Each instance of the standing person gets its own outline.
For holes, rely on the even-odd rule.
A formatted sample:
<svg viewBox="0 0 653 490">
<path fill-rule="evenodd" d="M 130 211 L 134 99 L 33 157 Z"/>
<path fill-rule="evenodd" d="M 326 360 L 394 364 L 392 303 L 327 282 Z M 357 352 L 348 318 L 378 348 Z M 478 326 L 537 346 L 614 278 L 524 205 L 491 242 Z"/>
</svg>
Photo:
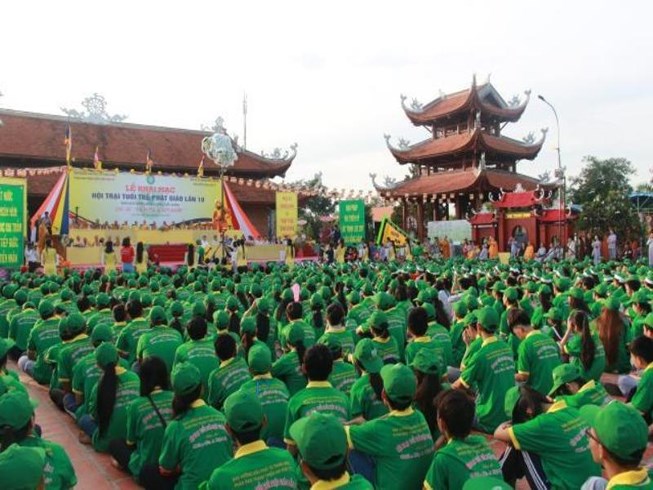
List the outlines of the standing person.
<svg viewBox="0 0 653 490">
<path fill-rule="evenodd" d="M 57 275 L 57 268 L 59 261 L 57 252 L 52 243 L 52 239 L 48 237 L 45 241 L 45 244 L 41 254 L 41 263 L 44 268 L 44 273 L 46 276 Z"/>
<path fill-rule="evenodd" d="M 647 243 L 648 249 L 648 263 L 649 267 L 653 267 L 653 231 L 650 231 Z"/>
<path fill-rule="evenodd" d="M 36 271 L 36 270 L 40 265 L 39 259 L 39 255 L 34 243 L 30 242 L 27 246 L 25 252 L 25 261 L 28 268 L 28 272 L 32 273 Z"/>
<path fill-rule="evenodd" d="M 592 256 L 593 262 L 595 266 L 600 264 L 601 260 L 601 242 L 598 237 L 598 236 L 595 235 L 594 239 L 592 242 Z"/>
<path fill-rule="evenodd" d="M 136 252 L 135 263 L 136 273 L 143 274 L 147 271 L 149 259 L 149 255 L 143 243 L 144 242 L 138 242 L 136 248 Z"/>
<path fill-rule="evenodd" d="M 116 268 L 117 258 L 115 251 L 113 247 L 113 242 L 109 239 L 106 243 L 103 251 L 101 257 L 101 263 L 104 268 L 105 273 L 113 272 Z"/>
<path fill-rule="evenodd" d="M 609 234 L 607 240 L 609 260 L 616 260 L 617 256 L 617 236 L 613 229 L 609 228 Z"/>
<path fill-rule="evenodd" d="M 127 273 L 133 273 L 135 269 L 134 264 L 135 252 L 133 247 L 130 242 L 130 238 L 128 237 L 122 239 L 122 246 L 120 252 L 120 258 L 121 262 L 122 272 Z"/>
</svg>

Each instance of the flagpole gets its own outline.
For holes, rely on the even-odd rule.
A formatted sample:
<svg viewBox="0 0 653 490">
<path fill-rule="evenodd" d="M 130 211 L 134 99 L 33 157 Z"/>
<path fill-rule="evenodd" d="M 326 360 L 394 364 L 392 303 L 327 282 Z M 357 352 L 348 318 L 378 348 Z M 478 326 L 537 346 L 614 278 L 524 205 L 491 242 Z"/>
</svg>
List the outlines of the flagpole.
<svg viewBox="0 0 653 490">
<path fill-rule="evenodd" d="M 243 149 L 247 149 L 247 95 L 245 91 L 243 99 L 243 116 L 244 126 Z"/>
</svg>

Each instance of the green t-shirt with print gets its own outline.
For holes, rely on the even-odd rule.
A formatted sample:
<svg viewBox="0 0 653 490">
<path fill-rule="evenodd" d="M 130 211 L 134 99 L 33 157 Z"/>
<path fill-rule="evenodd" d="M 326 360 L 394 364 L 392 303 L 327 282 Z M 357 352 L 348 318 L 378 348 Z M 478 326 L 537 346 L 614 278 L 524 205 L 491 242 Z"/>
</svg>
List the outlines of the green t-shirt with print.
<svg viewBox="0 0 653 490">
<path fill-rule="evenodd" d="M 140 380 L 137 374 L 120 367 L 116 367 L 118 380 L 115 403 L 111 415 L 108 427 L 103 434 L 100 434 L 99 426 L 95 431 L 92 440 L 94 449 L 99 452 L 107 452 L 111 440 L 118 439 L 123 439 L 126 437 L 127 423 L 127 412 L 129 404 L 140 395 Z M 98 419 L 97 412 L 97 401 L 99 382 L 93 388 L 90 399 L 89 408 L 89 412 L 97 422 Z"/>
<path fill-rule="evenodd" d="M 293 350 L 284 354 L 273 364 L 271 373 L 274 377 L 279 379 L 284 382 L 291 396 L 306 387 L 307 382 L 306 377 L 302 372 L 297 352 Z"/>
<path fill-rule="evenodd" d="M 284 434 L 284 441 L 293 443 L 290 434 L 290 427 L 294 422 L 315 412 L 334 415 L 343 423 L 351 419 L 350 402 L 347 395 L 331 386 L 328 381 L 310 381 L 304 389 L 298 392 L 289 399 Z"/>
<path fill-rule="evenodd" d="M 13 299 L 5 299 L 4 301 L 0 301 L 0 338 L 5 338 L 8 336 L 9 324 L 8 313 L 13 309 L 17 307 L 17 302 Z"/>
<path fill-rule="evenodd" d="M 542 394 L 547 396 L 553 385 L 553 381 L 552 372 L 561 362 L 558 345 L 548 336 L 536 330 L 532 330 L 523 340 L 520 344 L 517 365 L 518 372 L 522 374 L 528 374 L 527 385 Z"/>
<path fill-rule="evenodd" d="M 157 357 L 165 362 L 168 372 L 171 372 L 177 348 L 183 344 L 183 340 L 181 334 L 175 329 L 165 326 L 157 326 L 142 334 L 138 340 L 136 353 L 139 360 L 151 357 Z"/>
<path fill-rule="evenodd" d="M 421 489 L 433 455 L 433 442 L 429 428 L 423 416 L 419 411 L 410 408 L 404 411 L 393 411 L 383 417 L 366 422 L 362 425 L 346 427 L 350 448 L 357 450 L 372 457 L 375 463 L 375 488 L 392 489 Z"/>
<path fill-rule="evenodd" d="M 333 329 L 333 327 L 329 327 L 321 337 L 319 338 L 318 343 L 326 343 L 328 338 L 334 338 L 339 341 L 342 349 L 342 356 L 346 358 L 350 354 L 354 351 L 356 340 L 354 331 L 343 328 Z"/>
<path fill-rule="evenodd" d="M 340 359 L 334 361 L 332 371 L 328 379 L 332 386 L 346 394 L 349 395 L 353 385 L 357 379 L 357 374 L 354 366 Z"/>
<path fill-rule="evenodd" d="M 444 367 L 453 365 L 454 361 L 453 354 L 453 348 L 450 334 L 448 330 L 438 323 L 434 322 L 430 323 L 426 334 L 431 338 L 431 341 L 438 351 L 439 349 L 443 354 Z"/>
<path fill-rule="evenodd" d="M 350 392 L 351 410 L 351 414 L 353 418 L 361 416 L 367 421 L 384 416 L 388 413 L 388 409 L 384 404 L 381 398 L 377 397 L 371 384 L 368 373 L 364 373 L 353 385 Z"/>
<path fill-rule="evenodd" d="M 122 357 L 126 358 L 129 364 L 133 364 L 136 359 L 136 352 L 139 339 L 142 335 L 150 330 L 150 325 L 148 321 L 143 318 L 138 318 L 128 323 L 127 326 L 123 327 L 117 337 L 116 346 L 120 352 Z"/>
<path fill-rule="evenodd" d="M 297 488 L 297 471 L 295 462 L 292 457 L 287 451 L 277 448 L 269 448 L 264 441 L 260 440 L 242 446 L 234 453 L 234 458 L 213 471 L 209 480 L 199 486 L 200 490 L 227 490 L 259 488 L 273 489 L 292 489 Z"/>
<path fill-rule="evenodd" d="M 463 340 L 463 333 L 465 326 L 463 321 L 456 321 L 452 326 L 449 333 L 452 347 L 453 363 L 452 365 L 455 367 L 459 367 L 461 363 L 466 350 L 466 346 Z"/>
<path fill-rule="evenodd" d="M 36 358 L 32 375 L 35 380 L 41 384 L 47 383 L 51 380 L 53 366 L 45 361 L 44 357 L 49 348 L 62 342 L 59 332 L 58 326 L 60 319 L 57 317 L 52 317 L 46 320 L 41 320 L 36 323 L 30 334 L 28 341 L 28 350 L 32 351 L 36 353 Z"/>
<path fill-rule="evenodd" d="M 42 448 L 45 452 L 45 463 L 43 471 L 43 481 L 45 490 L 66 490 L 73 487 L 77 484 L 77 479 L 73 465 L 68 455 L 62 446 L 54 442 L 48 441 L 36 436 L 30 435 L 22 440 L 19 444 L 22 447 Z"/>
<path fill-rule="evenodd" d="M 635 392 L 631 400 L 631 404 L 638 410 L 648 416 L 653 410 L 653 363 L 650 363 L 644 370 Z"/>
<path fill-rule="evenodd" d="M 372 340 L 374 346 L 377 350 L 378 355 L 382 360 L 384 364 L 395 363 L 400 362 L 400 356 L 398 347 L 395 339 L 391 334 L 387 338 L 375 337 Z"/>
<path fill-rule="evenodd" d="M 485 432 L 492 433 L 503 422 L 507 420 L 504 408 L 504 399 L 508 390 L 515 385 L 515 365 L 511 349 L 505 342 L 493 336 L 484 340 L 479 350 L 468 362 L 460 378 L 466 387 L 476 386 L 478 391 L 476 402 L 476 412 L 479 427 Z"/>
<path fill-rule="evenodd" d="M 560 398 L 564 399 L 568 406 L 579 409 L 583 406 L 588 405 L 593 405 L 602 406 L 610 402 L 611 398 L 607 392 L 603 385 L 593 380 L 590 380 L 580 388 L 578 392 L 573 395 L 563 396 Z"/>
<path fill-rule="evenodd" d="M 232 441 L 225 428 L 225 418 L 222 413 L 207 405 L 201 400 L 196 400 L 187 411 L 170 422 L 165 430 L 161 453 L 159 459 L 159 466 L 169 471 L 181 470 L 181 474 L 175 488 L 179 490 L 194 490 L 203 482 L 209 479 L 214 469 L 221 466 L 232 458 Z"/>
<path fill-rule="evenodd" d="M 261 434 L 261 438 L 266 440 L 272 437 L 282 441 L 284 433 L 288 402 L 290 398 L 289 391 L 284 383 L 268 374 L 255 376 L 241 386 L 240 391 L 246 391 L 254 394 L 261 403 L 265 415 L 267 419 L 267 424 L 264 428 Z"/>
<path fill-rule="evenodd" d="M 450 439 L 447 444 L 436 452 L 424 482 L 424 487 L 430 490 L 440 489 L 455 490 L 461 490 L 468 479 L 482 477 L 492 477 L 503 479 L 500 464 L 485 438 L 481 436 L 471 435 L 464 439 Z"/>
<path fill-rule="evenodd" d="M 281 346 L 284 347 L 286 344 L 290 327 L 290 325 L 295 323 L 300 325 L 304 333 L 304 345 L 307 349 L 311 347 L 316 343 L 317 337 L 315 329 L 310 325 L 302 319 L 292 321 L 279 330 L 279 341 Z"/>
<path fill-rule="evenodd" d="M 126 441 L 129 446 L 136 447 L 131 454 L 129 462 L 129 470 L 137 479 L 144 464 L 158 464 L 165 428 L 162 423 L 161 416 L 168 424 L 172 419 L 172 401 L 174 396 L 172 391 L 156 390 L 151 393 L 150 398 L 142 396 L 132 401 L 127 408 L 127 424 Z M 160 417 L 155 411 L 153 403 L 158 410 Z"/>
<path fill-rule="evenodd" d="M 94 348 L 87 334 L 80 334 L 70 341 L 63 343 L 58 355 L 57 369 L 60 382 L 68 382 L 72 383 L 73 373 L 74 366 L 86 355 L 94 351 Z"/>
<path fill-rule="evenodd" d="M 593 361 L 589 369 L 585 369 L 581 360 L 582 346 L 582 337 L 579 335 L 573 335 L 563 349 L 570 357 L 570 364 L 577 366 L 581 372 L 581 376 L 585 379 L 590 380 L 600 381 L 602 375 L 606 367 L 606 363 L 605 350 L 603 344 L 597 335 L 592 335 L 593 342 L 595 347 L 595 352 Z"/>
<path fill-rule="evenodd" d="M 224 402 L 229 395 L 237 391 L 243 384 L 251 379 L 247 364 L 241 357 L 234 357 L 234 358 L 224 361 L 209 375 L 208 384 L 209 388 L 207 398 L 208 404 L 220 410 Z"/>
<path fill-rule="evenodd" d="M 509 429 L 509 433 L 516 449 L 532 452 L 539 456 L 545 473 L 553 489 L 566 490 L 574 490 L 580 488 L 589 477 L 602 475 L 600 466 L 593 461 L 589 446 L 589 440 L 586 433 L 588 426 L 581 418 L 578 409 L 567 406 L 564 400 L 560 400 L 551 406 L 548 411 L 527 422 L 515 425 Z"/>
<path fill-rule="evenodd" d="M 28 308 L 13 316 L 9 326 L 9 338 L 14 339 L 15 345 L 22 352 L 26 351 L 30 334 L 33 328 L 39 319 L 40 318 L 35 309 Z"/>
<path fill-rule="evenodd" d="M 218 367 L 220 362 L 215 352 L 213 339 L 204 337 L 204 339 L 196 340 L 190 340 L 179 346 L 176 351 L 174 361 L 174 365 L 184 362 L 189 362 L 197 367 L 199 371 L 203 386 L 203 393 L 208 394 L 208 380 L 211 373 Z"/>
<path fill-rule="evenodd" d="M 114 322 L 113 314 L 112 310 L 108 308 L 105 308 L 90 315 L 88 319 L 87 326 L 88 332 L 91 333 L 96 326 L 103 324 L 113 324 Z"/>
<path fill-rule="evenodd" d="M 387 317 L 388 325 L 388 332 L 395 342 L 397 347 L 398 357 L 399 362 L 404 362 L 404 354 L 406 342 L 407 322 L 407 313 L 405 309 L 397 306 L 385 312 Z"/>
<path fill-rule="evenodd" d="M 469 361 L 481 348 L 483 343 L 483 339 L 479 336 L 473 339 L 467 347 L 460 366 L 463 371 L 467 365 Z"/>
</svg>

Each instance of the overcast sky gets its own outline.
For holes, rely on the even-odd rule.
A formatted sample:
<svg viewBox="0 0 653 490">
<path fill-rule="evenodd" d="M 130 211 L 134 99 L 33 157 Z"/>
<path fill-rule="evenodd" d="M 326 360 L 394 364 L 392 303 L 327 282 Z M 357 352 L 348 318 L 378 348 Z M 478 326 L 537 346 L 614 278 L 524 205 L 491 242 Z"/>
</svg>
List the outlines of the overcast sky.
<svg viewBox="0 0 653 490">
<path fill-rule="evenodd" d="M 248 92 L 248 148 L 257 152 L 299 143 L 299 153 L 287 177 L 290 181 L 322 172 L 327 185 L 339 188 L 370 189 L 370 172 L 401 178 L 407 171 L 393 160 L 385 145 L 384 132 L 416 142 L 428 136 L 423 129 L 413 127 L 400 108 L 400 93 L 427 103 L 440 93 L 468 88 L 475 72 L 482 83 L 490 72 L 492 82 L 506 100 L 531 88 L 532 100 L 520 122 L 510 125 L 505 134 L 520 138 L 545 126 L 550 128 L 548 141 L 535 162 L 522 161 L 517 170 L 533 176 L 556 166 L 555 120 L 549 108 L 535 98 L 539 93 L 555 104 L 560 116 L 562 159 L 571 175 L 579 173 L 583 155 L 629 158 L 638 170 L 632 184 L 650 179 L 653 66 L 652 3 L 645 1 L 612 2 L 596 1 L 367 1 L 162 1 L 64 2 L 8 0 L 1 6 L 0 107 L 61 115 L 60 107 L 81 109 L 80 100 L 96 91 L 107 98 L 110 113 L 128 114 L 128 122 L 197 129 L 222 115 L 231 134 L 243 135 L 242 98 Z"/>
</svg>

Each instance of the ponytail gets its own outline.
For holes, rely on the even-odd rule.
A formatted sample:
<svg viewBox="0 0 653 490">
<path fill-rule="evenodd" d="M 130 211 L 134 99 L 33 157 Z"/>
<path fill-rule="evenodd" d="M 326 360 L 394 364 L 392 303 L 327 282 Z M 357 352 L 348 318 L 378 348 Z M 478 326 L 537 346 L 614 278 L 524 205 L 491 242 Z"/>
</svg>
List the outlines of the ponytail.
<svg viewBox="0 0 653 490">
<path fill-rule="evenodd" d="M 270 334 L 270 320 L 267 315 L 261 314 L 263 313 L 258 313 L 256 317 L 256 326 L 257 338 L 266 343 Z"/>
<path fill-rule="evenodd" d="M 379 373 L 368 373 L 369 381 L 372 388 L 374 392 L 375 396 L 378 401 L 382 401 L 383 383 L 382 379 Z"/>
<path fill-rule="evenodd" d="M 251 332 L 246 332 L 242 334 L 241 339 L 243 349 L 245 354 L 245 358 L 247 358 L 249 351 L 254 344 L 254 336 Z"/>
<path fill-rule="evenodd" d="M 172 402 L 173 418 L 177 418 L 185 414 L 190 408 L 193 402 L 195 402 L 200 396 L 202 387 L 201 382 L 193 391 L 187 394 L 183 395 L 175 394 Z"/>
<path fill-rule="evenodd" d="M 109 363 L 104 367 L 104 371 L 98 384 L 97 397 L 97 415 L 99 432 L 100 436 L 104 435 L 108 429 L 115 404 L 118 385 L 118 377 L 116 373 L 116 363 Z"/>
<path fill-rule="evenodd" d="M 312 321 L 312 325 L 314 329 L 318 330 L 322 330 L 324 327 L 324 319 L 323 317 L 321 308 L 317 308 L 313 309 Z"/>
<path fill-rule="evenodd" d="M 593 364 L 596 352 L 596 346 L 589 327 L 588 315 L 584 312 L 580 311 L 574 314 L 572 321 L 576 328 L 581 331 L 581 352 L 580 359 L 585 371 L 589 370 Z"/>
<path fill-rule="evenodd" d="M 305 352 L 306 352 L 306 348 L 303 340 L 298 340 L 294 345 L 299 361 L 300 366 L 303 365 L 303 361 Z"/>
<path fill-rule="evenodd" d="M 437 425 L 437 408 L 435 402 L 437 395 L 443 391 L 442 385 L 438 376 L 433 374 L 425 374 L 419 371 L 415 371 L 418 382 L 415 397 L 415 403 L 424 416 L 432 434 Z"/>
<path fill-rule="evenodd" d="M 236 311 L 232 311 L 230 317 L 229 321 L 228 330 L 231 332 L 237 333 L 238 334 L 240 330 L 240 319 Z"/>
</svg>

